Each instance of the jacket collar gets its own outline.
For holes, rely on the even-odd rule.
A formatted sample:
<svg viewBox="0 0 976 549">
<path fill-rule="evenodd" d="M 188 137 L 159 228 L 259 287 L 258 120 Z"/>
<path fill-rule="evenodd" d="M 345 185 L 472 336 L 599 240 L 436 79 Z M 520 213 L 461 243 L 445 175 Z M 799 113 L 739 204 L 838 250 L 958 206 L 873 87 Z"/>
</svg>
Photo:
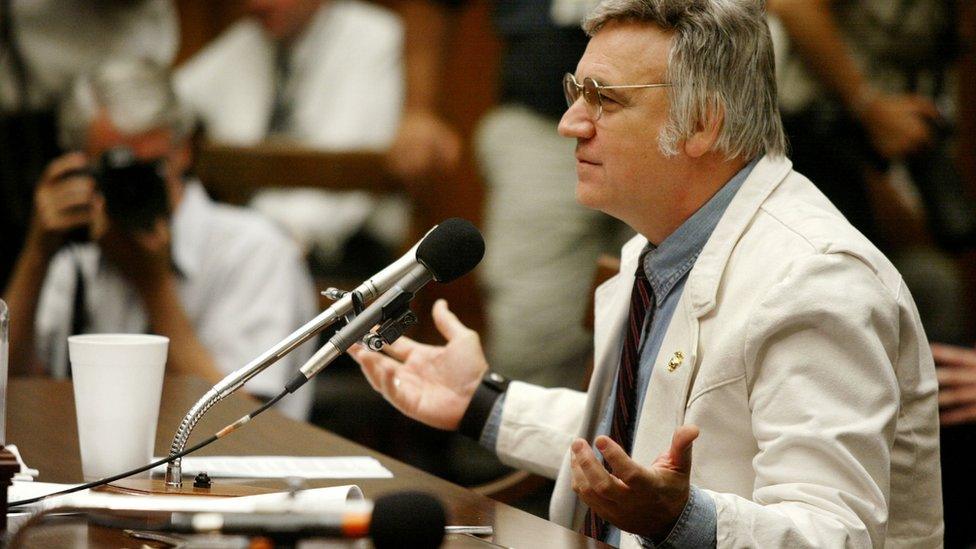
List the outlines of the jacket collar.
<svg viewBox="0 0 976 549">
<path fill-rule="evenodd" d="M 705 314 L 714 306 L 719 282 L 727 261 L 735 244 L 741 236 L 763 202 L 782 181 L 792 168 L 792 163 L 784 157 L 762 156 L 730 203 L 702 250 L 689 276 L 685 292 L 690 292 L 692 308 L 698 313 Z M 624 245 L 621 251 L 621 273 L 632 273 L 636 270 L 641 253 L 648 244 L 648 239 L 638 234 Z"/>
<path fill-rule="evenodd" d="M 765 200 L 790 172 L 793 164 L 784 157 L 773 158 L 765 155 L 757 164 L 735 196 L 699 255 L 698 259 L 689 276 L 685 290 L 688 294 L 690 306 L 694 314 L 699 317 L 706 314 L 715 306 L 718 287 L 732 250 Z"/>
</svg>

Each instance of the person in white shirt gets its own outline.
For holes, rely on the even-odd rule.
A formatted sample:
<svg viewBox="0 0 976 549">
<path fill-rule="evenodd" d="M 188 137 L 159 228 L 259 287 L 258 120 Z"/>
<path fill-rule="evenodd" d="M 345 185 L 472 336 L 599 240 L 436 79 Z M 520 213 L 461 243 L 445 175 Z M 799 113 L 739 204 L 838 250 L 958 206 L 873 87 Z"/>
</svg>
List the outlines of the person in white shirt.
<svg viewBox="0 0 976 549">
<path fill-rule="evenodd" d="M 192 120 L 178 102 L 170 84 L 168 69 L 146 59 L 109 61 L 76 82 L 61 110 L 61 140 L 70 153 L 53 161 L 38 184 L 28 238 L 4 297 L 11 307 L 12 363 L 23 372 L 68 375 L 65 338 L 73 332 L 153 332 L 171 338 L 167 367 L 169 374 L 196 375 L 214 383 L 272 346 L 314 315 L 315 294 L 298 247 L 274 226 L 253 212 L 211 202 L 199 182 L 183 179 L 191 157 L 187 138 Z M 106 153 L 125 151 L 139 161 L 159 162 L 159 184 L 169 213 L 149 218 L 146 229 L 134 229 L 115 214 L 97 185 L 89 167 Z M 306 344 L 251 381 L 246 389 L 260 395 L 275 395 L 312 349 Z M 291 416 L 304 417 L 310 404 L 310 394 L 300 393 L 282 405 Z M 80 227 L 90 234 L 91 243 L 69 243 L 68 235 Z"/>
<path fill-rule="evenodd" d="M 294 143 L 327 151 L 385 150 L 393 139 L 400 115 L 402 99 L 402 30 L 400 20 L 385 8 L 357 0 L 249 0 L 247 15 L 175 71 L 174 84 L 181 99 L 201 120 L 209 139 L 245 145 L 267 140 Z M 392 248 L 402 244 L 408 223 L 407 209 L 401 199 L 375 199 L 365 192 L 335 192 L 311 188 L 260 191 L 251 205 L 280 224 L 321 262 L 330 265 L 340 261 L 343 244 L 359 230 Z"/>
<path fill-rule="evenodd" d="M 57 143 L 55 113 L 60 100 L 75 77 L 91 70 L 103 61 L 121 55 L 146 57 L 163 64 L 170 64 L 176 56 L 180 41 L 177 9 L 172 0 L 3 0 L 0 4 L 0 235 L 0 287 L 7 283 L 15 261 L 23 245 L 32 206 L 33 187 L 48 162 L 60 154 Z"/>
</svg>

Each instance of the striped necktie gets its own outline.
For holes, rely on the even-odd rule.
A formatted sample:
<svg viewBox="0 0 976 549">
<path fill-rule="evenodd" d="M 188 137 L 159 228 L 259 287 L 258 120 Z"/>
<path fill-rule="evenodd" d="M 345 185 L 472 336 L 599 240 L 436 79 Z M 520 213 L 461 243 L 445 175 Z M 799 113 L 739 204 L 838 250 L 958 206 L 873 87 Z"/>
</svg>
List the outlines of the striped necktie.
<svg viewBox="0 0 976 549">
<path fill-rule="evenodd" d="M 617 375 L 617 384 L 613 415 L 610 431 L 610 438 L 630 454 L 633 439 L 633 428 L 635 423 L 637 396 L 636 386 L 640 357 L 640 344 L 647 312 L 653 301 L 653 290 L 643 269 L 645 255 L 642 255 L 635 274 L 635 282 L 632 293 L 628 325 Z M 581 531 L 584 535 L 601 540 L 605 539 L 607 523 L 588 508 Z M 612 473 L 611 468 L 604 461 L 604 466 Z M 651 319 L 646 319 L 649 325 Z"/>
</svg>

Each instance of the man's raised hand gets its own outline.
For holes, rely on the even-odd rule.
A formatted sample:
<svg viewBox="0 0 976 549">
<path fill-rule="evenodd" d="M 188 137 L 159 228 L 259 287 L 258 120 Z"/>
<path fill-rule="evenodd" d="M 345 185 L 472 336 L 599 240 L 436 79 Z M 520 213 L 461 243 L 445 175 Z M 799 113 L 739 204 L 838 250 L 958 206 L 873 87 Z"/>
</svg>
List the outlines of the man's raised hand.
<svg viewBox="0 0 976 549">
<path fill-rule="evenodd" d="M 444 346 L 426 345 L 403 336 L 380 353 L 370 351 L 358 344 L 349 349 L 349 354 L 359 363 L 371 386 L 405 415 L 436 428 L 451 430 L 457 429 L 461 419 L 488 366 L 477 332 L 466 327 L 448 308 L 446 301 L 438 300 L 434 305 L 432 314 L 435 325 L 447 341 Z"/>
</svg>

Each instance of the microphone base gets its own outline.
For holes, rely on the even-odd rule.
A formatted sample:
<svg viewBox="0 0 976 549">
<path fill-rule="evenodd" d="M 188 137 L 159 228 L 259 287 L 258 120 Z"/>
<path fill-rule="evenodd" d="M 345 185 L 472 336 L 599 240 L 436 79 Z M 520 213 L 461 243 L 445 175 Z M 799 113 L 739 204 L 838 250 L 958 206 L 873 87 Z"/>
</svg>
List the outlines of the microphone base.
<svg viewBox="0 0 976 549">
<path fill-rule="evenodd" d="M 221 482 L 215 482 L 208 488 L 195 488 L 191 483 L 180 486 L 171 486 L 161 479 L 131 478 L 117 481 L 95 490 L 124 495 L 168 495 L 189 496 L 234 497 L 257 495 L 279 491 L 274 489 L 251 486 L 243 484 L 234 484 L 225 479 Z"/>
</svg>

